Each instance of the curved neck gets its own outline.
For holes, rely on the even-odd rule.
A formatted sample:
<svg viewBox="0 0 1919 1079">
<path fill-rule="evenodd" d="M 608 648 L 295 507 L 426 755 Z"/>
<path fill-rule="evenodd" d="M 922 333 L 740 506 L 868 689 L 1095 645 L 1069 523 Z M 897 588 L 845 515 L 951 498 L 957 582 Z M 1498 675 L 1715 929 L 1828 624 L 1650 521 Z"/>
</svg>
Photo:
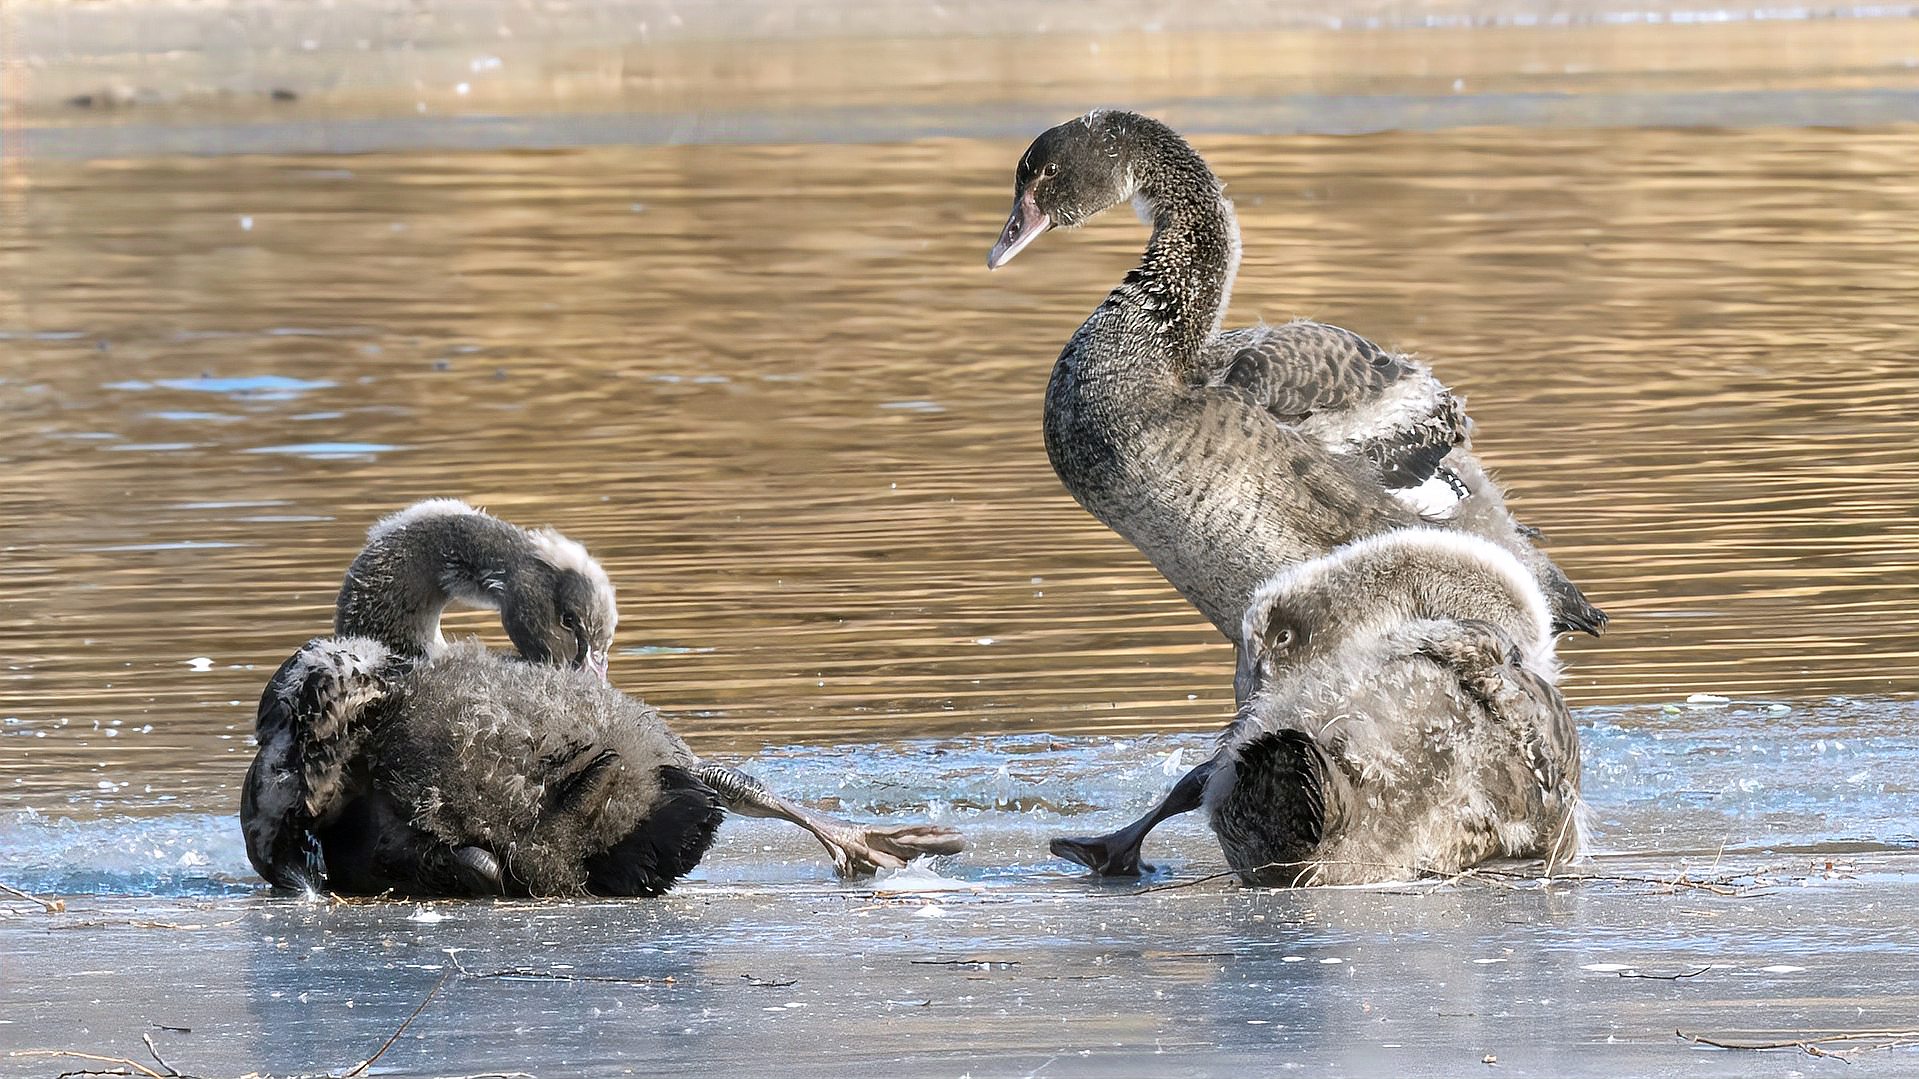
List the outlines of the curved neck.
<svg viewBox="0 0 1919 1079">
<path fill-rule="evenodd" d="M 1219 182 L 1200 156 L 1173 131 L 1155 123 L 1137 130 L 1130 158 L 1137 208 L 1152 221 L 1153 232 L 1138 265 L 1111 294 L 1107 303 L 1135 312 L 1163 338 L 1160 349 L 1179 374 L 1193 373 L 1202 347 L 1218 330 L 1226 310 L 1240 257 L 1239 233 L 1234 212 Z"/>
<path fill-rule="evenodd" d="M 424 656 L 443 647 L 439 621 L 445 608 L 454 601 L 495 610 L 510 574 L 527 555 L 526 535 L 515 526 L 478 512 L 432 516 L 412 521 L 373 537 L 349 567 L 336 602 L 335 634 L 373 638 L 401 655 Z"/>
</svg>

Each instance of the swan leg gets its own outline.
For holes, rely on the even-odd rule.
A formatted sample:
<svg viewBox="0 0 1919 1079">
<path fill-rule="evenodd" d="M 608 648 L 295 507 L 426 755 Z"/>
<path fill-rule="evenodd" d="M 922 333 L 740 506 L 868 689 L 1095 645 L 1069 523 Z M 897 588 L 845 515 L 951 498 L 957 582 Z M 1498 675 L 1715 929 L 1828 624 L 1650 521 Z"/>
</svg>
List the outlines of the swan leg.
<svg viewBox="0 0 1919 1079">
<path fill-rule="evenodd" d="M 696 771 L 699 779 L 719 794 L 727 809 L 742 816 L 785 820 L 807 830 L 826 848 L 840 877 L 869 875 L 879 868 L 900 868 L 916 857 L 960 853 L 967 845 L 958 830 L 938 825 L 865 826 L 813 811 L 769 791 L 758 779 L 735 769 L 705 764 Z"/>
<path fill-rule="evenodd" d="M 1166 819 L 1200 808 L 1207 780 L 1216 765 L 1216 758 L 1203 762 L 1187 772 L 1158 804 L 1146 814 L 1116 831 L 1099 836 L 1055 838 L 1049 844 L 1049 851 L 1054 855 L 1086 866 L 1101 876 L 1136 876 L 1153 869 L 1140 861 L 1141 847 L 1146 836 Z"/>
</svg>

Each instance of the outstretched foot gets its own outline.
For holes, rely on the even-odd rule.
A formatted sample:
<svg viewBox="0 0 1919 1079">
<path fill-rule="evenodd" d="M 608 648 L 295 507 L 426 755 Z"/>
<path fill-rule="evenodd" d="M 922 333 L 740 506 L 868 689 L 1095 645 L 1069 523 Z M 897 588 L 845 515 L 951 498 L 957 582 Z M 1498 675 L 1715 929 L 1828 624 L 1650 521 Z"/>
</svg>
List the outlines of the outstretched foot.
<svg viewBox="0 0 1919 1079">
<path fill-rule="evenodd" d="M 768 790 L 759 780 L 738 770 L 716 765 L 701 765 L 695 775 L 718 794 L 728 810 L 746 816 L 787 820 L 814 835 L 829 853 L 840 877 L 868 875 L 880 868 L 899 868 L 916 857 L 958 853 L 966 848 L 966 841 L 956 829 L 938 825 L 863 826 L 810 810 Z"/>
<path fill-rule="evenodd" d="M 1200 808 L 1208 778 L 1219 761 L 1215 757 L 1198 764 L 1179 779 L 1165 797 L 1144 816 L 1114 832 L 1099 836 L 1056 838 L 1049 843 L 1049 851 L 1054 855 L 1085 866 L 1102 876 L 1136 877 L 1153 869 L 1139 860 L 1143 840 L 1158 824 L 1171 817 Z"/>
<path fill-rule="evenodd" d="M 863 826 L 816 814 L 809 814 L 809 820 L 800 823 L 817 837 L 833 859 L 836 871 L 842 877 L 870 875 L 880 868 L 900 868 L 919 856 L 956 854 L 966 849 L 966 841 L 956 829 L 939 825 Z"/>
<path fill-rule="evenodd" d="M 1049 841 L 1050 854 L 1085 866 L 1101 876 L 1118 877 L 1135 877 L 1153 871 L 1153 867 L 1140 861 L 1140 843 L 1144 834 L 1128 836 L 1132 828 L 1102 836 L 1086 837 L 1060 837 Z"/>
</svg>

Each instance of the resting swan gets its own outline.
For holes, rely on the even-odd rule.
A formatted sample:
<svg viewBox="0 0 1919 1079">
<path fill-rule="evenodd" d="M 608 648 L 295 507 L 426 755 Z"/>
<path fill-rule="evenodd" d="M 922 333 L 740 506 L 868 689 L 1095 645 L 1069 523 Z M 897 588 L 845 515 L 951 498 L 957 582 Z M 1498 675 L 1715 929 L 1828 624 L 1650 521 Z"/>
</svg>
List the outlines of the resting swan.
<svg viewBox="0 0 1919 1079">
<path fill-rule="evenodd" d="M 650 708 L 608 686 L 602 677 L 617 615 L 610 581 L 584 548 L 553 531 L 527 532 L 450 499 L 418 504 L 375 525 L 347 577 L 336 607 L 336 636 L 312 640 L 281 666 L 263 693 L 256 728 L 260 747 L 242 795 L 242 823 L 250 858 L 261 875 L 281 889 L 428 895 L 549 894 L 657 895 L 699 862 L 725 810 L 792 821 L 817 836 L 844 875 L 964 847 L 957 833 L 937 826 L 863 827 L 812 812 L 768 791 L 748 775 L 698 760 Z M 523 659 L 494 655 L 473 642 L 443 643 L 438 616 L 452 599 L 498 607 Z"/>
<path fill-rule="evenodd" d="M 1288 568 L 1261 587 L 1242 619 L 1242 680 L 1252 690 L 1206 769 L 1202 800 L 1230 866 L 1248 883 L 1271 885 L 1374 882 L 1457 872 L 1494 857 L 1540 858 L 1550 869 L 1575 857 L 1581 844 L 1578 734 L 1554 683 L 1556 672 L 1547 604 L 1531 575 L 1508 551 L 1477 537 L 1422 528 L 1385 532 Z M 1123 832 L 1127 852 L 1115 852 L 1113 838 L 1058 843 L 1106 843 L 1099 856 L 1138 859 L 1138 844 L 1165 813 Z"/>
</svg>

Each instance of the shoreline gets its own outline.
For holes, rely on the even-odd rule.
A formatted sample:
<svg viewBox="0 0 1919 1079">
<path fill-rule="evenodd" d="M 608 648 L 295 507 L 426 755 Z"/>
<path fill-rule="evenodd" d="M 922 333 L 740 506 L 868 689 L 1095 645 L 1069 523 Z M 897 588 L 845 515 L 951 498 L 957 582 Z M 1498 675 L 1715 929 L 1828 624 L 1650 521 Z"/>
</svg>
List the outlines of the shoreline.
<svg viewBox="0 0 1919 1079">
<path fill-rule="evenodd" d="M 1018 137 L 1096 104 L 1149 109 L 1196 133 L 1335 134 L 1489 126 L 1863 125 L 1919 121 L 1919 7 L 1846 8 L 1779 19 L 1771 8 L 1742 13 L 1590 3 L 1522 9 L 1431 3 L 1264 9 L 1229 1 L 1180 8 L 1128 3 L 1093 20 L 1075 6 L 1037 16 L 1009 3 L 981 2 L 956 11 L 874 1 L 806 15 L 764 4 L 719 4 L 677 16 L 663 1 L 552 6 L 472 0 L 420 10 L 381 0 L 311 9 L 277 3 L 114 2 L 80 5 L 17 0 L 0 10 L 7 157 L 86 159 L 210 153 L 357 153 L 396 149 L 545 149 L 611 144 L 898 142 L 934 137 Z"/>
</svg>

